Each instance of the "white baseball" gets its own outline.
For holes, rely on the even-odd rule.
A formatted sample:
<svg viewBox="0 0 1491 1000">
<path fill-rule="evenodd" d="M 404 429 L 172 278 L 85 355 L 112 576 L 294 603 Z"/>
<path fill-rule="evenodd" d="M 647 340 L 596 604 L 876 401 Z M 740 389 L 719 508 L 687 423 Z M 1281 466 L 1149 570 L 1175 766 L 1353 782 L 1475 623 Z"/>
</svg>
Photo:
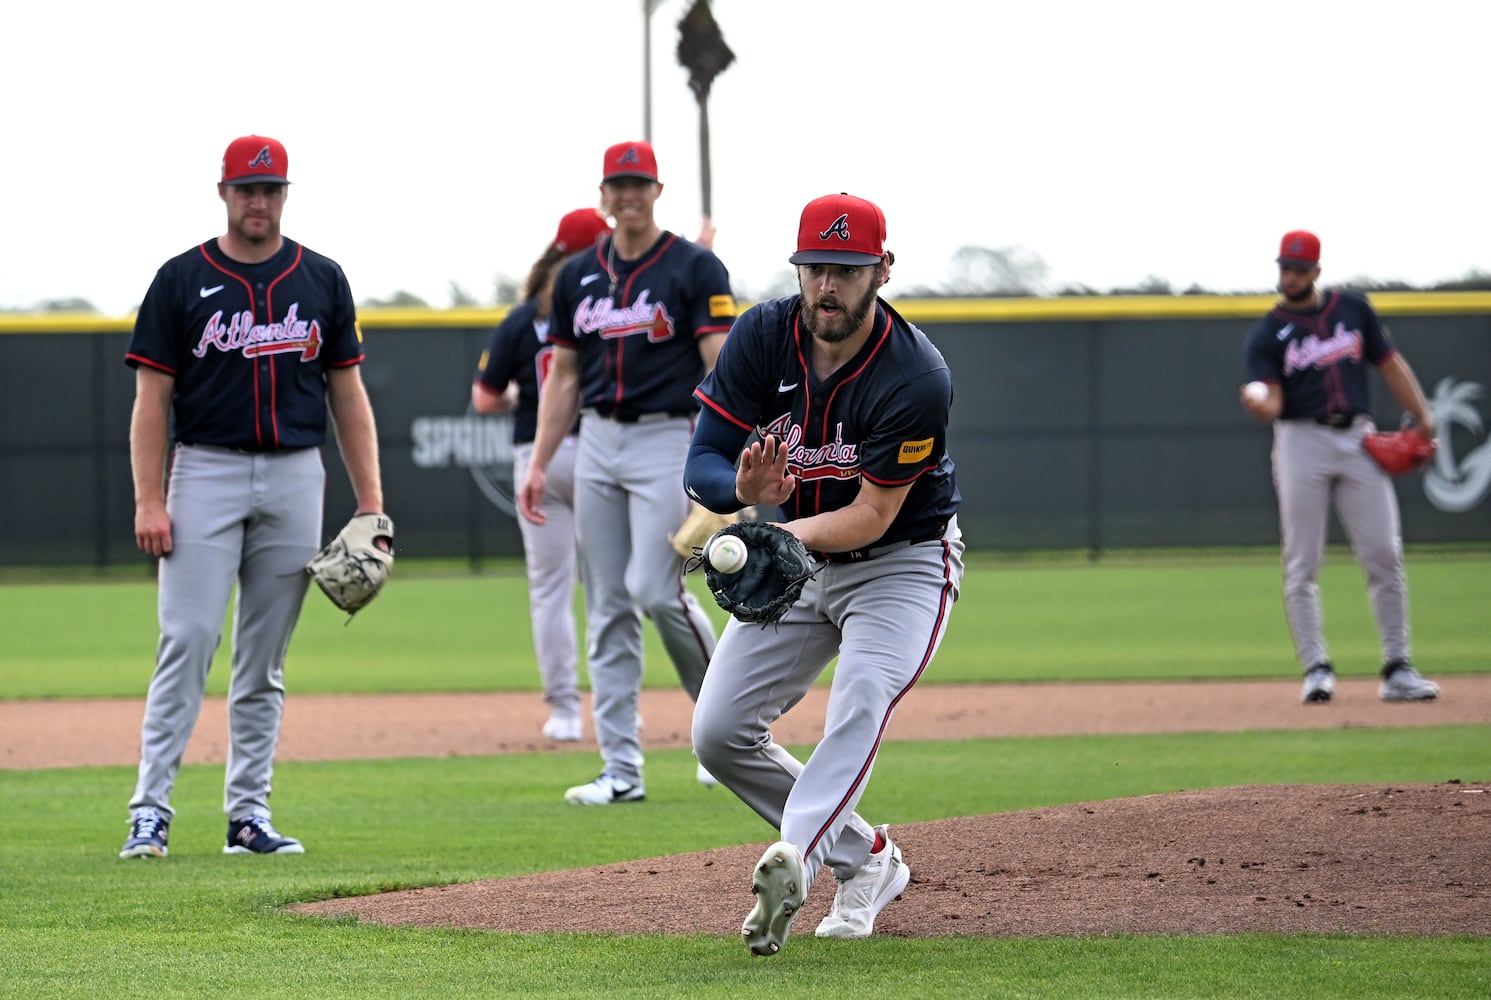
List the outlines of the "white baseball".
<svg viewBox="0 0 1491 1000">
<path fill-rule="evenodd" d="M 1269 394 L 1269 388 L 1264 382 L 1258 381 L 1251 381 L 1244 388 L 1244 394 L 1245 398 L 1254 403 L 1260 403 L 1266 400 Z"/>
<path fill-rule="evenodd" d="M 732 535 L 721 535 L 710 544 L 708 555 L 709 562 L 717 571 L 729 574 L 738 572 L 747 562 L 748 552 L 744 543 L 738 538 Z"/>
</svg>

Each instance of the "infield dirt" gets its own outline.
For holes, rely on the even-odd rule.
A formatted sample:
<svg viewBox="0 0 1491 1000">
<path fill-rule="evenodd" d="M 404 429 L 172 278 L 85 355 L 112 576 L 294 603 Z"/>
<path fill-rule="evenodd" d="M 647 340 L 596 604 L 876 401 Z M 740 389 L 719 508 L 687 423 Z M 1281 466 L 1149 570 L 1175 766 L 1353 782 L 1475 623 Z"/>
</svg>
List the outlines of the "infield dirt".
<svg viewBox="0 0 1491 1000">
<path fill-rule="evenodd" d="M 893 826 L 913 875 L 909 888 L 880 916 L 875 933 L 898 936 L 1150 933 L 1330 932 L 1491 935 L 1491 873 L 1483 859 L 1491 837 L 1491 784 L 1479 775 L 1447 775 L 1440 785 L 1254 786 L 1175 793 Z M 1440 678 L 1444 692 L 1435 703 L 1387 704 L 1377 700 L 1375 680 L 1342 678 L 1329 705 L 1300 706 L 1295 681 L 967 686 L 921 685 L 904 701 L 890 727 L 888 753 L 897 740 L 1088 734 L 1415 726 L 1491 722 L 1491 676 Z M 332 900 L 294 907 L 297 911 L 403 925 L 624 933 L 736 934 L 750 903 L 749 873 L 764 843 L 510 879 Z M 291 690 L 280 744 L 279 761 L 494 754 L 554 749 L 538 736 L 545 710 L 536 695 L 297 696 Z M 0 769 L 134 764 L 137 760 L 141 699 L 0 703 Z M 647 747 L 686 747 L 691 705 L 681 692 L 648 690 L 641 699 Z M 187 763 L 219 763 L 226 757 L 226 708 L 209 698 L 187 753 Z M 779 743 L 812 744 L 820 731 L 825 692 L 816 690 L 773 730 Z M 825 874 L 815 884 L 794 933 L 807 935 L 832 902 L 833 880 Z"/>
</svg>

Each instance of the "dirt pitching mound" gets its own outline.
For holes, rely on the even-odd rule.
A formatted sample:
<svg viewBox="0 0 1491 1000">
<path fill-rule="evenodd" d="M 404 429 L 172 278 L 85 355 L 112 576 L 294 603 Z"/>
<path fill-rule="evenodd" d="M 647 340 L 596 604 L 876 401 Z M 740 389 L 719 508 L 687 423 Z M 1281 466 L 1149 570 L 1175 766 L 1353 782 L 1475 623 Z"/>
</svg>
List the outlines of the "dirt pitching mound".
<svg viewBox="0 0 1491 1000">
<path fill-rule="evenodd" d="M 1146 796 L 898 826 L 892 830 L 912 871 L 911 885 L 878 917 L 875 934 L 904 937 L 1343 932 L 1376 934 L 1491 935 L 1491 870 L 1484 864 L 1484 847 L 1491 842 L 1491 784 L 1453 783 L 1405 786 L 1250 786 Z M 764 843 L 566 871 L 296 905 L 294 912 L 404 926 L 470 928 L 509 932 L 736 935 L 751 905 L 750 874 Z M 832 903 L 834 882 L 826 872 L 817 880 L 793 931 L 808 936 Z"/>
</svg>

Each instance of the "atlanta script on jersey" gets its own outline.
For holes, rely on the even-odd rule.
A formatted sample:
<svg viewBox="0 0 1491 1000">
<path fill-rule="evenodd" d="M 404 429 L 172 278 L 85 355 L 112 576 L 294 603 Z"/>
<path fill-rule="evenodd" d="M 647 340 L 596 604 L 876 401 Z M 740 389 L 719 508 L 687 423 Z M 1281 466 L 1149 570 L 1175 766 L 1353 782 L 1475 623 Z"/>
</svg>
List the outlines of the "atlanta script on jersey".
<svg viewBox="0 0 1491 1000">
<path fill-rule="evenodd" d="M 339 264 L 286 238 L 279 253 L 261 265 L 242 264 L 223 255 L 214 238 L 170 260 L 160 268 L 141 305 L 126 356 L 127 363 L 161 371 L 175 378 L 173 406 L 174 437 L 178 442 L 263 451 L 320 446 L 326 437 L 325 370 L 358 364 L 364 357 L 351 290 Z"/>
<path fill-rule="evenodd" d="M 632 416 L 653 412 L 692 413 L 698 408 L 691 394 L 705 373 L 695 340 L 703 336 L 730 332 L 737 310 L 725 266 L 712 252 L 665 231 L 650 249 L 635 261 L 612 260 L 610 236 L 600 241 L 591 251 L 575 255 L 562 266 L 555 283 L 549 341 L 579 350 L 580 406 Z"/>
<path fill-rule="evenodd" d="M 935 345 L 882 300 L 877 300 L 874 329 L 858 354 L 823 381 L 812 372 L 810 334 L 801 325 L 801 298 L 791 295 L 754 306 L 741 316 L 726 341 L 714 370 L 695 391 L 696 399 L 738 427 L 773 435 L 788 448 L 788 470 L 800 481 L 784 508 L 788 520 L 846 507 L 859 492 L 861 478 L 885 489 L 911 485 L 909 494 L 887 532 L 875 545 L 938 538 L 960 505 L 953 462 L 946 450 L 947 419 L 953 392 L 949 368 Z"/>
<path fill-rule="evenodd" d="M 1336 290 L 1326 293 L 1320 308 L 1312 312 L 1297 312 L 1276 306 L 1248 335 L 1245 351 L 1247 380 L 1271 381 L 1283 387 L 1282 419 L 1348 420 L 1356 414 L 1371 414 L 1367 369 L 1363 362 L 1379 366 L 1396 351 L 1384 326 L 1365 298 L 1356 293 Z"/>
</svg>

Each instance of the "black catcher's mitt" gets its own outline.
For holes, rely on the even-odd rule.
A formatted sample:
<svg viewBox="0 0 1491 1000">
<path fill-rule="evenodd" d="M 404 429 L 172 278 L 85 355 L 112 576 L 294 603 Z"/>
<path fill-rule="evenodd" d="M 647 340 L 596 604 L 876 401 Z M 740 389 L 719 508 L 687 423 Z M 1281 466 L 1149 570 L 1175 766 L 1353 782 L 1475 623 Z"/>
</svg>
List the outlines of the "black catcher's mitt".
<svg viewBox="0 0 1491 1000">
<path fill-rule="evenodd" d="M 817 571 L 807 550 L 796 536 L 773 523 L 743 521 L 720 528 L 696 553 L 697 564 L 705 567 L 707 583 L 719 606 L 741 622 L 775 624 L 796 602 L 806 583 Z M 746 562 L 733 572 L 724 572 L 711 561 L 711 551 L 722 538 L 733 538 L 745 544 Z"/>
<path fill-rule="evenodd" d="M 387 514 L 371 513 L 354 516 L 338 535 L 305 566 L 305 570 L 337 607 L 353 615 L 376 597 L 389 577 L 394 557 L 392 520 Z"/>
</svg>

